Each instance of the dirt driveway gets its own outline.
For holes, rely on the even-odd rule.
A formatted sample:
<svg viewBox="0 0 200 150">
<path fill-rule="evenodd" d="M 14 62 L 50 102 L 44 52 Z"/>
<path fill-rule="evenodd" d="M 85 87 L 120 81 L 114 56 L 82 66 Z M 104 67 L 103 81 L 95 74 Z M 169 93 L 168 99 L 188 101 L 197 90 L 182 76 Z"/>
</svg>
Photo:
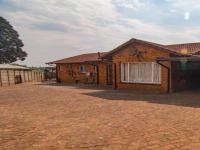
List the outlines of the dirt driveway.
<svg viewBox="0 0 200 150">
<path fill-rule="evenodd" d="M 100 89 L 92 87 L 58 86 L 54 84 L 50 85 L 38 85 L 25 84 L 16 86 L 0 88 L 0 150 L 57 150 L 61 149 L 70 150 L 144 150 L 200 150 L 200 91 L 179 93 L 170 95 L 136 94 L 128 92 L 122 92 L 105 89 Z"/>
</svg>

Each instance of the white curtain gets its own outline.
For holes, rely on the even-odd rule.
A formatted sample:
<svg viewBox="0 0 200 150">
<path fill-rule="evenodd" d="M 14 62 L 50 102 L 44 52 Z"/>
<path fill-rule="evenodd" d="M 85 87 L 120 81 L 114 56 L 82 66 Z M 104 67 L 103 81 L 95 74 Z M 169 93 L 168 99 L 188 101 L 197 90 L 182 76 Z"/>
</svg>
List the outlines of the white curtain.
<svg viewBox="0 0 200 150">
<path fill-rule="evenodd" d="M 121 81 L 123 82 L 140 83 L 151 83 L 160 84 L 161 80 L 161 66 L 158 64 L 154 62 L 141 62 L 137 63 L 122 63 L 121 66 Z"/>
</svg>

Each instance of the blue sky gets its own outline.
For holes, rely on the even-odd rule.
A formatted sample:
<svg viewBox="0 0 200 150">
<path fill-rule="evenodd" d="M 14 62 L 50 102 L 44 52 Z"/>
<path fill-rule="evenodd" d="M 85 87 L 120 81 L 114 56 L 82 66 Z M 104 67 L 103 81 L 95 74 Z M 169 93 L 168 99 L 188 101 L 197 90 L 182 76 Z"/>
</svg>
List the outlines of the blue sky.
<svg viewBox="0 0 200 150">
<path fill-rule="evenodd" d="M 108 51 L 125 42 L 131 38 L 137 38 L 159 43 L 164 44 L 194 42 L 200 41 L 200 0 L 100 0 L 19 0 L 0 0 L 0 15 L 6 18 L 14 27 L 19 33 L 21 38 L 25 44 L 24 49 L 29 55 L 25 62 L 19 63 L 31 66 L 38 66 L 42 65 L 46 62 L 83 53 L 102 51 Z"/>
</svg>

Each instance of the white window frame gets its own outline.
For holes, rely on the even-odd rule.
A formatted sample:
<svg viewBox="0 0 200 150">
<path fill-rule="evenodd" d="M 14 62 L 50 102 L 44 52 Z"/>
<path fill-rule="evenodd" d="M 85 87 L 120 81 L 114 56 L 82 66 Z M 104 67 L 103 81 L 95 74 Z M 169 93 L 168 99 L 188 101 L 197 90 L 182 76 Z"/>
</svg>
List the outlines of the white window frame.
<svg viewBox="0 0 200 150">
<path fill-rule="evenodd" d="M 124 83 L 133 83 L 148 84 L 161 84 L 162 80 L 161 82 L 162 79 L 161 72 L 161 65 L 159 68 L 159 80 L 160 78 L 159 82 L 155 82 L 154 79 L 154 64 L 155 66 L 156 62 L 124 62 L 122 63 L 121 64 L 120 68 L 121 78 L 121 82 Z M 144 63 L 151 63 L 152 71 L 151 70 L 152 75 L 152 79 L 151 82 L 143 81 L 130 81 L 130 64 L 141 64 Z M 125 74 L 122 74 L 126 71 L 124 70 L 125 68 L 125 64 L 128 64 L 128 69 L 127 73 L 128 73 L 127 81 L 124 80 L 125 76 L 124 78 Z"/>
</svg>

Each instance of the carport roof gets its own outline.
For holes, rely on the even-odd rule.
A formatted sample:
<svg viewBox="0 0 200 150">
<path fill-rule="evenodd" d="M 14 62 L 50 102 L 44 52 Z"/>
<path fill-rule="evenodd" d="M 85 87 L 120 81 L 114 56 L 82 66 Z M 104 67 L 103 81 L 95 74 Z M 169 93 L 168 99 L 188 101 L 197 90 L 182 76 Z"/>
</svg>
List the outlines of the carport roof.
<svg viewBox="0 0 200 150">
<path fill-rule="evenodd" d="M 192 56 L 188 57 L 159 57 L 155 60 L 160 61 L 193 61 L 198 62 L 196 61 L 200 62 L 200 57 Z"/>
</svg>

